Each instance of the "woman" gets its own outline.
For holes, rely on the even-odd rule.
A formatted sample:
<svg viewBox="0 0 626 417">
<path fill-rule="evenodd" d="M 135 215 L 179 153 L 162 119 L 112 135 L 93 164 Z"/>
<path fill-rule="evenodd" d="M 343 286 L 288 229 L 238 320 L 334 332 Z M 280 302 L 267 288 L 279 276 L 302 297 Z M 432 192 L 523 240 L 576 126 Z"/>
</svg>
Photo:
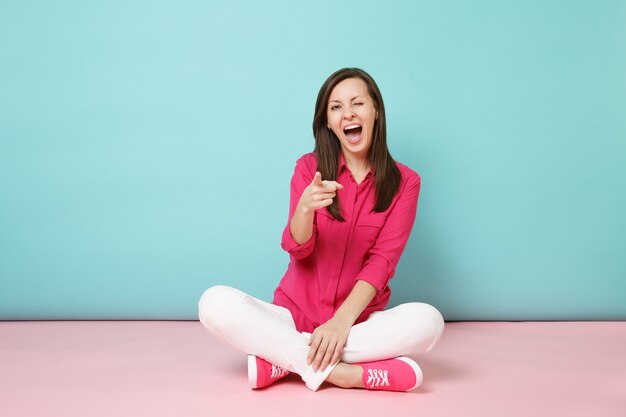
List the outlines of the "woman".
<svg viewBox="0 0 626 417">
<path fill-rule="evenodd" d="M 442 315 L 432 306 L 421 303 L 408 303 L 383 311 L 391 296 L 388 285 L 413 226 L 421 180 L 417 173 L 392 159 L 387 148 L 385 111 L 381 94 L 374 80 L 363 69 L 345 68 L 332 74 L 321 87 L 316 102 L 313 129 L 316 142 L 314 152 L 303 156 L 297 161 L 291 184 L 289 219 L 282 236 L 282 247 L 291 255 L 288 268 L 274 294 L 273 303 L 266 303 L 231 287 L 217 286 L 207 289 L 199 303 L 199 316 L 203 325 L 218 338 L 249 354 L 248 363 L 249 382 L 252 388 L 262 388 L 280 379 L 290 372 L 298 373 L 310 389 L 316 391 L 324 380 L 344 388 L 365 388 L 375 390 L 409 391 L 422 384 L 422 374 L 419 366 L 406 355 L 416 355 L 430 350 L 440 338 L 444 325 Z"/>
</svg>

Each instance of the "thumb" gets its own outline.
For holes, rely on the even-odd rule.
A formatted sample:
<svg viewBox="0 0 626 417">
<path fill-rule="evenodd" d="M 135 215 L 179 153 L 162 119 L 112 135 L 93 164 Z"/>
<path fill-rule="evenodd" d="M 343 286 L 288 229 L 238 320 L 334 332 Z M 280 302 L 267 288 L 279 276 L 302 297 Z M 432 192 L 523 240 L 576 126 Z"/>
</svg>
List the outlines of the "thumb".
<svg viewBox="0 0 626 417">
<path fill-rule="evenodd" d="M 314 178 L 312 182 L 312 184 L 319 185 L 323 185 L 321 178 L 321 173 L 318 171 L 316 171 Z"/>
</svg>

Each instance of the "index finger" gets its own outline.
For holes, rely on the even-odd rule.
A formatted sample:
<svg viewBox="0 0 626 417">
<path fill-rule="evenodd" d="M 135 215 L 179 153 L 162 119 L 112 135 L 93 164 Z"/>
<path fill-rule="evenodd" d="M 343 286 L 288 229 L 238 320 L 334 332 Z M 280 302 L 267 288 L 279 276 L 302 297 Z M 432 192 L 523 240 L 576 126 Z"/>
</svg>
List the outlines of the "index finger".
<svg viewBox="0 0 626 417">
<path fill-rule="evenodd" d="M 311 337 L 309 341 L 309 347 L 310 345 L 309 351 L 307 357 L 307 364 L 310 365 L 313 361 L 317 353 L 321 343 L 320 338 L 316 337 Z"/>
</svg>

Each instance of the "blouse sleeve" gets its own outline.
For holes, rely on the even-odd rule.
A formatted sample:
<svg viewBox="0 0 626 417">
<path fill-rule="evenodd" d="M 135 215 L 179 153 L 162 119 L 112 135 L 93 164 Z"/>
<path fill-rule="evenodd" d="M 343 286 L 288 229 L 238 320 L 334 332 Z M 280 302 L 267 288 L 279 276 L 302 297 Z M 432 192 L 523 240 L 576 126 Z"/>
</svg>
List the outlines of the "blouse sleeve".
<svg viewBox="0 0 626 417">
<path fill-rule="evenodd" d="M 313 180 L 314 174 L 305 163 L 304 158 L 300 158 L 297 162 L 291 181 L 290 190 L 290 203 L 289 214 L 287 224 L 283 231 L 282 238 L 281 247 L 297 260 L 305 258 L 311 254 L 314 248 L 317 232 L 315 221 L 313 223 L 313 232 L 310 239 L 306 242 L 299 244 L 293 239 L 290 230 L 290 223 L 300 198 L 304 190 Z"/>
<path fill-rule="evenodd" d="M 397 264 L 406 245 L 413 226 L 416 215 L 418 197 L 420 190 L 421 180 L 418 174 L 414 173 L 406 182 L 400 193 L 397 201 L 389 215 L 375 243 L 369 252 L 363 268 L 360 273 L 356 276 L 355 280 L 363 280 L 373 285 L 379 292 L 387 286 L 389 281 L 394 275 Z"/>
</svg>

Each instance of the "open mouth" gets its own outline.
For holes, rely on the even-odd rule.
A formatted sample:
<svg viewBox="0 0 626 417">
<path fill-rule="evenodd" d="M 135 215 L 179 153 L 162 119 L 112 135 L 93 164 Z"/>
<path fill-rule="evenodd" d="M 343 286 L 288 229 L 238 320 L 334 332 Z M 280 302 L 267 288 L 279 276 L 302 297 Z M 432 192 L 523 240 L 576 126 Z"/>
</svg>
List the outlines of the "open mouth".
<svg viewBox="0 0 626 417">
<path fill-rule="evenodd" d="M 345 128 L 344 129 L 344 133 L 349 142 L 354 143 L 358 142 L 361 138 L 362 132 L 362 126 L 358 125 L 352 125 Z"/>
</svg>

